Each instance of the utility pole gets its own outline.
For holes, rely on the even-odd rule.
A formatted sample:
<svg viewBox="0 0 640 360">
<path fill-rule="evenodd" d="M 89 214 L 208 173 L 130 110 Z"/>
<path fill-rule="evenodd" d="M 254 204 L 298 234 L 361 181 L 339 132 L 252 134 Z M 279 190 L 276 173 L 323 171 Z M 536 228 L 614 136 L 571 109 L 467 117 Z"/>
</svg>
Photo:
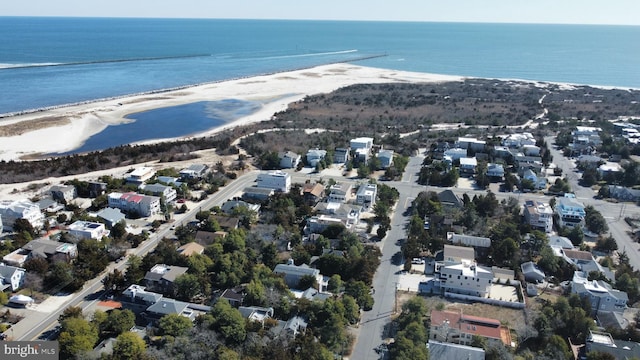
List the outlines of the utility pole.
<svg viewBox="0 0 640 360">
<path fill-rule="evenodd" d="M 393 313 L 396 314 L 397 312 L 397 300 L 398 286 L 398 282 L 394 282 L 395 289 L 394 290 L 394 308 Z"/>
</svg>

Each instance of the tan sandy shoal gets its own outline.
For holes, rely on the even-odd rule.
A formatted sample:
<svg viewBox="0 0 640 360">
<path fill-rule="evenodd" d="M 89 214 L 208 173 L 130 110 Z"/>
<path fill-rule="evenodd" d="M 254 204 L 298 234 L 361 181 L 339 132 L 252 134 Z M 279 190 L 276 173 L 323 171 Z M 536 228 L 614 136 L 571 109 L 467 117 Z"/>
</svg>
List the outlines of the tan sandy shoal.
<svg viewBox="0 0 640 360">
<path fill-rule="evenodd" d="M 289 104 L 310 95 L 330 92 L 345 86 L 362 83 L 460 81 L 461 77 L 454 76 L 407 72 L 365 67 L 348 64 L 332 64 L 301 70 L 207 84 L 158 94 L 146 94 L 65 107 L 7 118 L 0 120 L 0 160 L 15 160 L 36 154 L 66 152 L 77 148 L 93 135 L 105 129 L 109 125 L 131 121 L 124 118 L 129 114 L 158 108 L 179 105 L 201 101 L 211 101 L 227 99 L 235 99 L 258 102 L 263 105 L 258 111 L 233 122 L 197 135 L 208 135 L 227 128 L 270 119 L 274 113 L 285 110 Z M 21 122 L 21 127 L 13 129 L 12 125 Z M 144 142 L 148 143 L 166 139 L 155 139 Z M 57 121 L 47 122 L 49 118 Z M 55 126 L 48 126 L 49 122 Z"/>
</svg>

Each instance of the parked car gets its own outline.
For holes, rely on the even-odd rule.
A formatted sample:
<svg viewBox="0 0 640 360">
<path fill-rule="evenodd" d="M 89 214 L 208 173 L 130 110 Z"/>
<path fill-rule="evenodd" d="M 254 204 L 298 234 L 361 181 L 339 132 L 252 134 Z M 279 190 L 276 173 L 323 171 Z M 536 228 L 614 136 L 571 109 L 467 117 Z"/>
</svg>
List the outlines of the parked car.
<svg viewBox="0 0 640 360">
<path fill-rule="evenodd" d="M 413 258 L 412 260 L 412 264 L 425 264 L 425 260 L 422 258 Z"/>
</svg>

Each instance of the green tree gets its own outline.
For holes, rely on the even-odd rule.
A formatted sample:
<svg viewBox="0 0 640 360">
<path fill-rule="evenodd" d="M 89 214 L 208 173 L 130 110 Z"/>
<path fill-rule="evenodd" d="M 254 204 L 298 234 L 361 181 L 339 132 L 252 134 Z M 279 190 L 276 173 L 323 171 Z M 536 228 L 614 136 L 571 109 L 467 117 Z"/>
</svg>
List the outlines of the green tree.
<svg viewBox="0 0 640 360">
<path fill-rule="evenodd" d="M 108 315 L 103 325 L 105 331 L 111 332 L 115 336 L 123 333 L 128 331 L 135 326 L 135 315 L 132 311 L 127 309 L 125 310 L 113 309 Z"/>
<path fill-rule="evenodd" d="M 118 269 L 114 269 L 111 273 L 108 274 L 103 278 L 102 282 L 106 291 L 108 292 L 112 291 L 117 292 L 121 292 L 125 287 L 125 277 L 123 273 Z"/>
<path fill-rule="evenodd" d="M 202 293 L 202 288 L 201 283 L 198 277 L 193 274 L 187 273 L 179 276 L 175 279 L 174 284 L 175 294 L 178 299 L 186 301 L 190 301 L 196 296 Z"/>
<path fill-rule="evenodd" d="M 585 207 L 585 223 L 588 230 L 597 234 L 605 233 L 609 229 L 606 221 L 600 212 L 596 210 L 593 206 L 590 205 Z"/>
<path fill-rule="evenodd" d="M 371 296 L 369 287 L 362 281 L 354 281 L 352 280 L 346 283 L 345 290 L 345 294 L 346 294 L 354 298 L 360 307 L 365 310 L 369 310 L 373 307 L 374 301 L 373 297 Z"/>
<path fill-rule="evenodd" d="M 61 324 L 64 320 L 71 318 L 77 318 L 82 319 L 83 315 L 82 308 L 78 306 L 70 306 L 66 308 L 65 308 L 61 314 L 59 315 L 58 320 Z"/>
<path fill-rule="evenodd" d="M 0 291 L 0 306 L 2 306 L 6 305 L 9 301 L 9 300 L 8 296 L 6 292 Z"/>
<path fill-rule="evenodd" d="M 225 299 L 219 299 L 213 307 L 210 314 L 213 316 L 213 323 L 211 324 L 211 328 L 222 335 L 225 340 L 228 344 L 240 344 L 246 339 L 246 331 L 244 319 L 239 311 L 231 306 Z"/>
<path fill-rule="evenodd" d="M 91 351 L 95 345 L 98 339 L 98 333 L 97 329 L 84 319 L 75 317 L 66 318 L 62 323 L 62 330 L 59 336 L 58 340 L 60 347 L 60 352 L 61 358 L 72 358 L 84 352 Z"/>
<path fill-rule="evenodd" d="M 113 347 L 113 360 L 137 360 L 143 358 L 146 350 L 146 343 L 141 337 L 134 333 L 130 332 L 124 332 L 117 337 Z"/>
<path fill-rule="evenodd" d="M 263 264 L 270 269 L 274 269 L 277 264 L 277 246 L 273 243 L 268 243 L 263 246 L 261 251 L 262 259 Z"/>
<path fill-rule="evenodd" d="M 246 295 L 244 299 L 247 304 L 250 305 L 263 306 L 266 304 L 267 300 L 266 290 L 264 286 L 260 280 L 254 280 L 256 279 L 250 281 L 246 288 Z"/>
<path fill-rule="evenodd" d="M 191 320 L 179 314 L 169 314 L 162 317 L 159 321 L 159 328 L 163 335 L 166 335 L 176 337 L 182 336 L 187 334 L 188 330 L 194 325 Z"/>
<path fill-rule="evenodd" d="M 339 274 L 335 274 L 330 277 L 330 278 L 328 282 L 327 291 L 328 291 L 332 293 L 339 293 L 341 289 L 343 286 L 343 282 L 341 277 Z"/>
</svg>

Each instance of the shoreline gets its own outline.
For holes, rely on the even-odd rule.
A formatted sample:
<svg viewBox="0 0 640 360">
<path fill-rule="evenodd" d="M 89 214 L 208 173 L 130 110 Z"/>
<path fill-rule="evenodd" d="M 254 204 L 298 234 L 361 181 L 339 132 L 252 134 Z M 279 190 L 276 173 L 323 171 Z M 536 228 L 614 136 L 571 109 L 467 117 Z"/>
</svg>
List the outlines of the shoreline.
<svg viewBox="0 0 640 360">
<path fill-rule="evenodd" d="M 333 63 L 309 68 L 207 83 L 149 93 L 129 95 L 113 99 L 99 100 L 18 115 L 0 119 L 0 127 L 9 130 L 18 123 L 27 124 L 32 121 L 33 130 L 28 129 L 16 135 L 0 137 L 0 160 L 18 160 L 35 156 L 45 157 L 49 154 L 68 152 L 78 148 L 90 137 L 100 132 L 110 125 L 117 125 L 131 121 L 126 116 L 139 112 L 201 101 L 210 101 L 228 99 L 236 99 L 258 102 L 262 107 L 253 113 L 222 125 L 196 134 L 159 139 L 148 139 L 135 144 L 150 143 L 205 136 L 238 126 L 271 119 L 274 114 L 287 109 L 289 104 L 300 100 L 309 95 L 330 92 L 342 87 L 362 83 L 416 82 L 433 82 L 462 81 L 464 77 L 401 71 L 360 66 L 349 63 Z M 48 126 L 46 121 L 53 118 L 64 120 Z"/>
<path fill-rule="evenodd" d="M 146 144 L 207 136 L 235 127 L 271 119 L 274 114 L 286 110 L 289 104 L 301 100 L 306 96 L 330 92 L 349 85 L 369 83 L 427 83 L 455 81 L 462 81 L 473 77 L 414 72 L 368 67 L 342 62 L 303 68 L 299 69 L 184 86 L 104 99 L 100 99 L 25 112 L 12 116 L 0 117 L 0 161 L 29 160 L 54 156 L 80 148 L 86 140 L 110 126 L 123 124 L 132 121 L 126 117 L 139 112 L 203 101 L 214 101 L 228 99 L 236 99 L 260 103 L 260 108 L 255 112 L 210 129 L 189 135 L 141 140 L 133 144 Z M 584 86 L 593 88 L 633 90 L 633 88 L 610 87 L 516 79 L 494 78 L 490 80 L 524 83 L 539 87 L 556 85 L 565 89 Z"/>
</svg>

